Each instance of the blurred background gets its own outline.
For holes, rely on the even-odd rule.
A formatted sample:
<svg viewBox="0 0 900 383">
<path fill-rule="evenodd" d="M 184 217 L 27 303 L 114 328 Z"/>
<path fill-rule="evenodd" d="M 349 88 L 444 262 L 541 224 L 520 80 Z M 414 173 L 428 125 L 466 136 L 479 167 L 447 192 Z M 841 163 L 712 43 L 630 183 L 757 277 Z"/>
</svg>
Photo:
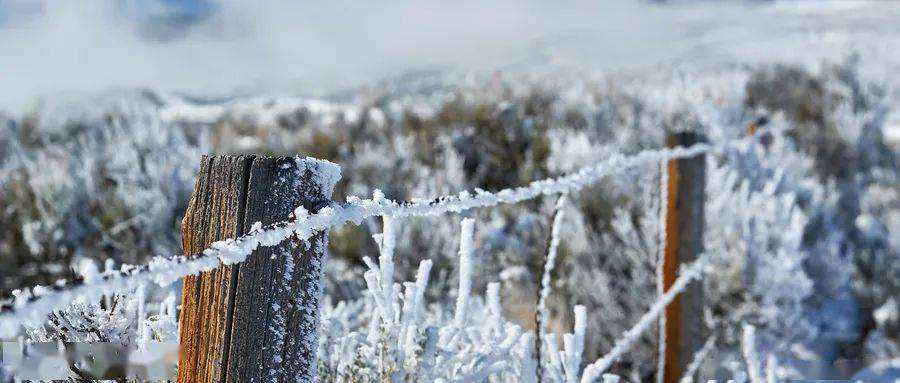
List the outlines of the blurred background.
<svg viewBox="0 0 900 383">
<path fill-rule="evenodd" d="M 212 153 L 302 154 L 341 164 L 343 176 L 334 199 L 381 190 L 390 198 L 432 197 L 474 188 L 496 190 L 567 173 L 617 153 L 661 147 L 665 132 L 691 130 L 719 140 L 743 137 L 750 126 L 783 131 L 788 138 L 731 171 L 713 167 L 706 248 L 718 251 L 722 278 L 708 287 L 715 323 L 755 323 L 765 348 L 800 376 L 845 378 L 874 363 L 900 359 L 900 171 L 896 158 L 900 144 L 900 4 L 888 1 L 493 1 L 390 1 L 371 3 L 345 1 L 129 0 L 0 0 L 0 301 L 15 288 L 76 277 L 75 266 L 87 259 L 138 264 L 157 254 L 180 254 L 180 224 L 202 155 Z M 649 167 L 604 181 L 574 196 L 551 301 L 554 330 L 569 331 L 572 304 L 589 306 L 588 359 L 596 358 L 645 311 L 657 293 L 654 281 L 659 168 Z M 477 212 L 478 292 L 489 282 L 503 282 L 504 310 L 510 320 L 533 328 L 534 302 L 555 200 L 536 201 Z M 402 281 L 411 278 L 421 259 L 435 259 L 431 299 L 439 302 L 454 283 L 458 222 L 422 217 L 402 224 L 397 272 Z M 374 221 L 332 232 L 326 293 L 332 301 L 358 299 L 364 287 L 362 257 L 378 255 L 371 234 L 380 230 Z M 614 371 L 638 381 L 652 376 L 655 339 L 649 335 Z M 738 333 L 721 337 L 720 369 L 738 360 Z M 739 211 L 759 214 L 760 231 L 751 240 L 728 231 L 752 219 Z M 803 218 L 783 223 L 774 217 L 787 209 Z M 758 200 L 740 194 L 741 187 L 770 193 Z"/>
</svg>

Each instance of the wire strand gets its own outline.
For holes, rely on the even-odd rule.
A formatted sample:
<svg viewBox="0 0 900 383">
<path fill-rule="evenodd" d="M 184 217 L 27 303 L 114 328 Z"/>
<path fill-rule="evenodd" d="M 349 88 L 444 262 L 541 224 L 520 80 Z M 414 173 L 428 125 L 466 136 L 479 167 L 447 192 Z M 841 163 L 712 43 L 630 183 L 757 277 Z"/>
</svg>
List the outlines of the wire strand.
<svg viewBox="0 0 900 383">
<path fill-rule="evenodd" d="M 160 286 L 167 286 L 187 276 L 215 269 L 220 266 L 243 262 L 256 248 L 275 246 L 289 238 L 307 240 L 316 233 L 352 223 L 359 224 L 366 218 L 388 215 L 395 217 L 434 216 L 505 204 L 512 204 L 546 195 L 553 195 L 581 189 L 610 174 L 649 163 L 691 157 L 715 150 L 722 150 L 746 139 L 741 139 L 713 145 L 704 143 L 690 146 L 641 151 L 633 155 L 614 154 L 605 160 L 566 176 L 535 181 L 525 186 L 492 192 L 477 189 L 428 200 L 415 199 L 408 202 L 398 202 L 387 199 L 378 190 L 371 199 L 348 197 L 348 203 L 324 207 L 313 215 L 300 208 L 296 209 L 294 220 L 280 222 L 264 228 L 258 223 L 246 235 L 212 243 L 209 248 L 194 256 L 156 256 L 148 264 L 141 266 L 123 265 L 120 272 L 107 274 L 98 280 L 77 284 L 63 282 L 52 287 L 38 286 L 18 291 L 15 302 L 0 313 L 0 338 L 13 338 L 25 323 L 42 323 L 50 312 L 67 308 L 76 297 L 91 302 L 104 296 L 126 291 L 150 281 Z"/>
</svg>

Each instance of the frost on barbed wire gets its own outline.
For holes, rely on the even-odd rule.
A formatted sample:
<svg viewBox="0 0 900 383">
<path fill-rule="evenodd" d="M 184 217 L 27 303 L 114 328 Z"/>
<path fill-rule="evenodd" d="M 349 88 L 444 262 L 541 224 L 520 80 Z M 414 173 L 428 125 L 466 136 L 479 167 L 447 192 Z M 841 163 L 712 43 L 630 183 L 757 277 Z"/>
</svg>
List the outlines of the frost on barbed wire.
<svg viewBox="0 0 900 383">
<path fill-rule="evenodd" d="M 568 176 L 537 181 L 525 186 L 492 193 L 477 189 L 474 194 L 467 191 L 430 201 L 417 200 L 401 203 L 387 199 L 377 189 L 373 199 L 364 200 L 357 197 L 348 197 L 346 204 L 323 207 L 318 213 L 310 215 L 302 207 L 295 210 L 293 220 L 278 223 L 266 228 L 254 223 L 249 234 L 212 243 L 210 247 L 195 257 L 155 257 L 146 268 L 123 266 L 122 275 L 114 275 L 99 282 L 42 294 L 31 301 L 31 291 L 24 291 L 27 296 L 14 306 L 14 313 L 0 313 L 0 334 L 14 333 L 23 320 L 39 321 L 51 311 L 65 306 L 69 299 L 77 296 L 96 297 L 102 294 L 109 294 L 135 284 L 151 281 L 164 287 L 186 276 L 214 269 L 219 266 L 240 263 L 259 246 L 274 246 L 291 237 L 303 240 L 310 238 L 316 232 L 341 226 L 350 222 L 358 224 L 367 217 L 389 215 L 393 217 L 430 216 L 502 204 L 512 204 L 544 195 L 550 195 L 583 188 L 611 173 L 653 162 L 674 158 L 681 158 L 727 147 L 731 143 L 724 143 L 719 146 L 701 144 L 686 148 L 675 148 L 641 152 L 632 156 L 616 155 L 601 163 L 581 170 Z M 319 163 L 323 171 L 322 180 L 333 182 L 325 188 L 332 188 L 335 178 L 331 173 L 340 171 L 338 166 L 326 161 L 308 158 L 304 160 Z"/>
<path fill-rule="evenodd" d="M 806 348 L 816 350 L 823 362 L 802 361 L 803 355 L 788 351 L 785 368 L 796 377 L 820 373 L 839 350 L 860 340 L 859 297 L 887 305 L 886 290 L 896 293 L 900 264 L 896 263 L 897 251 L 888 250 L 897 216 L 897 161 L 881 137 L 884 109 L 870 87 L 855 78 L 855 71 L 842 65 L 825 65 L 821 75 L 809 74 L 798 68 L 784 66 L 766 67 L 756 73 L 726 72 L 721 76 L 671 76 L 673 84 L 667 87 L 640 78 L 630 94 L 651 110 L 667 110 L 658 116 L 664 128 L 702 130 L 713 142 L 733 139 L 747 133 L 747 124 L 759 129 L 758 144 L 737 147 L 710 163 L 707 214 L 707 248 L 718 247 L 714 261 L 724 274 L 708 280 L 713 287 L 708 299 L 718 313 L 733 327 L 742 317 L 757 326 L 761 350 L 771 355 L 777 350 Z M 559 153 L 550 156 L 560 168 L 578 166 L 578 158 L 604 153 L 603 140 L 593 144 L 588 132 L 550 134 L 551 145 Z M 833 95 L 806 105 L 797 86 L 825 85 L 825 92 Z M 873 346 L 879 349 L 899 349 L 882 330 L 870 334 Z M 637 203 L 637 213 L 625 211 L 630 221 L 654 209 L 648 204 Z M 851 174 L 852 182 L 823 179 L 822 173 L 839 173 Z M 723 338 L 723 354 L 734 353 L 736 342 L 733 334 Z M 855 199 L 860 197 L 863 210 L 852 227 L 846 224 L 857 216 Z M 804 77 L 801 81 L 779 81 L 781 74 Z M 821 121 L 797 121 L 808 117 L 811 110 Z M 748 117 L 745 101 L 756 104 Z M 618 251 L 629 251 L 629 246 L 615 246 Z M 884 351 L 868 355 L 897 355 Z M 573 155 L 566 157 L 566 148 L 573 148 Z M 872 281 L 863 288 L 860 280 Z"/>
<path fill-rule="evenodd" d="M 261 234 L 259 238 L 253 239 L 244 239 L 251 241 L 258 241 L 262 243 L 277 243 L 277 238 L 284 233 L 289 233 L 291 232 L 284 229 L 272 229 L 274 230 L 263 232 L 258 232 Z M 229 256 L 224 260 L 231 261 L 235 261 L 235 256 L 239 256 L 240 252 L 241 246 L 226 241 L 226 242 L 215 247 Z M 380 286 L 381 284 L 382 296 L 389 293 L 393 296 L 400 296 L 400 289 L 398 285 L 391 284 L 390 289 L 383 285 L 383 281 L 388 280 L 393 277 L 391 276 L 385 277 L 384 269 L 380 271 L 381 277 L 382 275 Z M 384 305 L 380 306 L 380 311 L 389 314 L 383 315 L 382 319 L 395 317 L 393 313 L 399 313 L 400 311 L 396 305 L 393 304 L 389 305 Z M 381 238 L 379 246 L 386 254 L 392 252 L 394 245 L 392 240 L 385 241 L 383 236 Z M 551 364 L 558 366 L 560 365 L 560 358 L 551 356 L 549 360 Z M 385 259 L 384 267 L 390 270 L 392 261 Z M 628 337 L 627 345 L 630 346 L 634 341 L 635 337 Z M 298 218 L 304 218 L 308 219 L 311 218 L 303 214 L 297 214 Z M 386 227 L 386 233 L 391 232 L 391 227 L 389 223 Z M 461 287 L 464 286 L 463 282 L 465 279 L 461 281 Z M 462 241 L 463 245 L 469 241 Z M 466 291 L 465 287 L 459 290 Z M 624 232 L 630 232 L 634 230 L 627 230 Z M 465 307 L 469 305 L 461 305 L 461 307 Z M 276 235 L 276 237 L 271 237 L 271 235 Z M 257 227 L 257 231 L 261 229 Z M 467 273 L 462 273 L 460 274 L 464 275 Z M 644 333 L 643 329 L 640 333 Z M 401 208 L 394 211 L 399 211 Z M 485 369 L 481 371 L 484 373 Z M 86 279 L 92 279 L 91 277 Z M 642 328 L 646 330 L 646 327 Z M 370 331 L 370 337 L 372 334 Z"/>
<path fill-rule="evenodd" d="M 577 81 L 564 85 L 549 81 L 537 90 L 531 82 L 502 81 L 501 86 L 443 87 L 436 97 L 399 93 L 351 104 L 274 97 L 202 102 L 172 95 L 178 103 L 162 97 L 160 110 L 200 112 L 162 121 L 163 127 L 185 137 L 183 149 L 175 138 L 167 145 L 130 145 L 126 135 L 115 140 L 118 149 L 135 147 L 138 159 L 145 150 L 171 154 L 247 151 L 303 153 L 340 163 L 348 175 L 337 194 L 368 195 L 380 187 L 390 199 L 442 195 L 482 186 L 498 177 L 508 184 L 494 190 L 555 174 L 565 173 L 618 155 L 658 146 L 665 130 L 700 129 L 714 142 L 724 142 L 744 135 L 747 123 L 765 115 L 773 126 L 789 127 L 789 136 L 808 138 L 789 148 L 778 135 L 769 153 L 758 146 L 748 162 L 730 155 L 741 169 L 731 188 L 720 185 L 713 191 L 725 193 L 719 202 L 740 196 L 738 185 L 747 180 L 754 194 L 781 171 L 782 192 L 790 182 L 801 187 L 779 194 L 774 205 L 758 210 L 765 214 L 802 210 L 806 233 L 835 232 L 833 237 L 808 236 L 817 242 L 804 259 L 821 263 L 817 270 L 803 270 L 794 281 L 785 279 L 786 270 L 798 271 L 793 239 L 796 227 L 779 220 L 758 219 L 763 225 L 771 222 L 789 236 L 782 242 L 776 229 L 746 237 L 789 250 L 756 257 L 752 269 L 785 258 L 785 267 L 759 279 L 749 277 L 743 262 L 726 269 L 718 297 L 709 301 L 734 321 L 745 319 L 756 326 L 761 354 L 785 348 L 770 342 L 801 309 L 823 333 L 825 356 L 837 349 L 832 334 L 854 334 L 854 320 L 827 320 L 865 318 L 870 310 L 878 329 L 867 334 L 866 359 L 897 356 L 897 305 L 889 300 L 896 290 L 898 212 L 896 165 L 882 164 L 877 105 L 859 92 L 867 89 L 850 83 L 833 93 L 834 79 L 811 78 L 805 84 L 823 83 L 825 91 L 839 95 L 831 110 L 814 105 L 831 126 L 808 126 L 781 118 L 798 112 L 746 106 L 749 90 L 758 102 L 760 90 L 748 81 L 750 68 L 706 74 L 662 71 L 650 78 L 603 78 L 599 87 Z M 644 198 L 658 184 L 642 166 L 640 171 L 573 194 L 558 266 L 568 274 L 562 284 L 556 326 L 569 326 L 568 308 L 575 302 L 588 306 L 587 356 L 603 352 L 654 301 L 651 247 L 637 239 L 653 236 L 654 197 Z M 494 275 L 501 275 L 504 310 L 522 306 L 510 299 L 523 292 L 532 306 L 536 292 L 517 287 L 535 288 L 541 271 L 519 260 L 544 251 L 546 202 L 537 211 L 532 203 L 478 213 L 481 241 L 502 244 L 502 251 L 479 249 L 478 257 L 489 261 L 473 270 L 473 291 L 481 291 Z M 422 258 L 435 260 L 427 297 L 431 298 L 450 290 L 458 224 L 439 215 L 422 218 L 404 217 L 394 258 L 395 278 L 412 281 Z M 334 300 L 359 297 L 364 284 L 359 256 L 378 252 L 367 233 L 356 237 L 352 228 L 333 238 L 327 290 Z M 877 168 L 862 184 L 836 187 L 806 174 L 818 146 L 825 148 L 836 141 L 848 150 L 847 164 L 865 162 Z M 41 176 L 56 180 L 81 164 L 64 150 L 32 149 L 32 142 L 60 143 L 61 134 L 33 134 L 30 118 L 17 122 L 6 138 L 32 158 L 50 158 Z M 734 209 L 756 209 L 761 205 L 740 202 L 733 206 L 725 202 L 707 213 L 724 219 L 731 234 L 721 239 L 736 258 L 746 253 L 740 245 L 747 215 Z M 656 338 L 646 335 L 616 367 L 640 381 L 652 373 Z M 23 232 L 25 241 L 5 241 L 0 246 L 19 243 L 50 248 L 59 239 L 31 217 L 27 225 L 0 219 L 7 232 Z M 53 222 L 68 235 L 99 222 L 102 227 L 141 228 L 118 220 L 119 206 L 111 206 L 113 214 L 88 214 L 89 220 L 67 220 L 64 214 Z M 207 258 L 192 266 L 153 261 L 161 276 L 216 267 L 220 260 Z M 835 307 L 852 308 L 852 297 L 845 295 L 849 269 L 860 270 L 852 288 L 863 304 L 859 310 L 824 312 L 815 309 L 837 301 Z M 77 118 L 61 132 L 90 132 L 106 118 L 102 109 L 94 118 Z M 103 253 L 132 245 L 122 237 L 144 235 L 143 231 L 126 229 L 104 241 Z M 858 186 L 861 212 L 854 221 L 852 197 L 839 209 L 834 204 L 835 195 Z M 720 353 L 726 361 L 741 356 L 734 334 L 722 334 Z M 788 291 L 793 284 L 802 287 L 804 278 L 820 284 L 804 307 L 795 300 L 806 290 Z M 191 180 L 197 161 L 180 159 L 173 178 Z M 177 239 L 177 229 L 166 208 L 145 211 L 167 225 Z M 100 285 L 104 291 L 128 291 L 139 283 L 116 281 Z M 614 271 L 633 266 L 630 278 L 603 278 L 597 268 Z M 94 189 L 115 190 L 121 183 L 94 176 Z M 72 254 L 94 254 L 91 240 L 74 244 Z M 132 183 L 123 192 L 139 198 L 140 187 L 156 188 L 155 183 Z M 335 326 L 358 328 L 360 316 L 343 317 Z M 10 160 L 0 164 L 0 184 L 11 176 Z M 357 303 L 336 303 L 335 313 L 353 312 Z M 511 314 L 508 319 L 522 325 L 534 320 L 532 316 Z M 822 133 L 838 132 L 840 140 L 808 140 Z M 744 282 L 755 286 L 738 295 L 725 294 Z M 27 202 L 10 201 L 14 211 L 31 211 Z M 771 90 L 772 95 L 802 94 L 787 88 Z M 854 245 L 841 254 L 833 244 L 840 242 Z M 129 122 L 122 131 L 152 126 Z M 170 173 L 153 171 L 163 185 Z M 387 83 L 388 87 L 407 87 L 407 80 Z M 73 295 L 62 295 L 54 305 L 64 305 Z M 452 312 L 453 303 L 429 312 Z M 849 217 L 854 230 L 839 229 Z M 437 353 L 436 340 L 422 347 Z M 374 228 L 377 216 L 361 220 Z M 788 354 L 784 369 L 791 372 L 792 360 Z M 771 314 L 786 307 L 785 318 Z M 36 292 L 23 290 L 22 301 Z M 793 205 L 783 194 L 797 195 Z M 45 179 L 34 184 L 47 191 Z M 507 282 L 517 278 L 523 282 L 513 286 Z M 757 317 L 752 310 L 766 305 Z M 273 231 L 273 239 L 288 231 Z M 641 260 L 629 254 L 649 254 Z M 615 241 L 604 242 L 605 233 Z"/>
<path fill-rule="evenodd" d="M 550 229 L 550 241 L 543 262 L 543 270 L 540 282 L 540 288 L 535 310 L 536 349 L 540 350 L 543 345 L 550 318 L 547 302 L 552 291 L 551 274 L 557 263 L 557 257 L 561 238 L 560 234 L 566 201 L 566 195 L 564 194 L 558 198 L 554 207 L 554 214 Z M 583 329 L 586 320 L 583 306 L 577 306 L 581 308 L 576 310 L 576 314 L 581 316 L 576 318 L 576 333 L 580 333 L 577 328 L 581 327 L 578 350 L 578 366 L 574 366 L 574 370 L 580 367 L 581 354 L 584 347 L 584 333 Z M 565 370 L 568 381 L 571 377 L 573 366 L 566 364 Z M 551 360 L 555 360 L 555 356 L 551 356 Z M 543 371 L 538 372 L 543 376 Z M 568 359 L 572 357 L 567 354 Z"/>
<path fill-rule="evenodd" d="M 556 260 L 561 238 L 560 234 L 566 200 L 566 196 L 562 195 L 557 201 L 555 208 L 555 213 L 551 227 L 551 236 L 550 243 L 548 248 L 540 284 L 541 289 L 539 297 L 537 310 L 539 317 L 539 321 L 538 326 L 544 327 L 549 319 L 549 314 L 547 311 L 546 302 L 552 290 L 551 279 L 551 274 L 556 264 Z M 542 332 L 544 328 L 537 328 L 538 333 Z"/>
<path fill-rule="evenodd" d="M 709 262 L 710 254 L 704 253 L 691 264 L 683 265 L 678 276 L 667 291 L 654 302 L 651 306 L 630 329 L 626 331 L 616 341 L 614 347 L 599 359 L 585 367 L 581 380 L 582 383 L 588 383 L 596 380 L 633 347 L 636 342 L 652 328 L 653 324 L 658 322 L 658 317 L 672 301 L 679 294 L 693 281 L 702 280 L 704 275 L 709 273 L 711 269 Z"/>
<path fill-rule="evenodd" d="M 70 342 L 114 342 L 126 346 L 134 346 L 151 341 L 170 341 L 177 338 L 177 325 L 176 296 L 174 292 L 166 290 L 152 289 L 149 284 L 140 284 L 131 289 L 122 291 L 109 295 L 103 295 L 99 301 L 89 301 L 82 298 L 74 301 L 71 306 L 53 312 L 46 323 L 35 323 L 26 326 L 26 333 L 30 341 L 41 342 L 59 340 Z M 99 272 L 92 262 L 86 260 L 82 263 L 83 277 L 90 278 L 92 273 L 100 277 L 116 272 L 108 264 L 103 272 Z"/>
<path fill-rule="evenodd" d="M 79 344 L 92 343 L 104 343 L 103 355 L 94 355 L 94 358 L 78 359 L 66 352 L 71 373 L 81 377 L 103 376 L 106 371 L 116 369 L 124 371 L 134 351 L 147 351 L 161 346 L 149 344 L 164 342 L 170 344 L 178 341 L 178 322 L 175 293 L 167 290 L 151 289 L 149 284 L 143 284 L 132 289 L 102 296 L 99 301 L 77 299 L 64 309 L 54 311 L 44 324 L 26 325 L 24 337 L 18 338 L 26 349 L 39 342 L 64 342 L 67 351 Z M 144 363 L 149 363 L 155 357 L 158 363 L 164 363 L 162 353 L 150 353 L 139 356 Z M 82 265 L 90 273 L 96 273 L 100 276 L 114 272 L 109 266 L 102 272 L 97 272 L 95 267 L 86 267 L 87 260 Z M 53 371 L 51 375 L 58 375 L 59 371 Z"/>
<path fill-rule="evenodd" d="M 259 246 L 272 246 L 293 235 L 301 239 L 309 238 L 315 231 L 326 229 L 349 222 L 358 222 L 367 217 L 387 214 L 399 217 L 419 215 L 431 215 L 505 203 L 513 203 L 541 195 L 557 193 L 582 187 L 613 171 L 663 159 L 687 156 L 709 150 L 710 146 L 700 146 L 691 148 L 642 152 L 632 157 L 611 156 L 609 160 L 594 167 L 585 169 L 570 176 L 535 182 L 528 186 L 499 192 L 495 194 L 479 191 L 473 195 L 466 192 L 434 202 L 416 202 L 401 204 L 388 200 L 378 193 L 370 200 L 348 199 L 349 204 L 322 208 L 316 215 L 309 215 L 304 211 L 296 211 L 294 220 L 267 228 L 255 224 L 250 233 L 243 237 L 216 242 L 199 257 L 188 259 L 176 257 L 171 259 L 159 257 L 153 260 L 146 269 L 124 266 L 122 275 L 109 275 L 100 281 L 58 291 L 35 294 L 35 301 L 29 302 L 32 292 L 26 290 L 15 306 L 15 312 L 0 315 L 0 330 L 12 334 L 23 321 L 39 322 L 51 311 L 65 306 L 73 297 L 81 297 L 90 300 L 150 282 L 167 285 L 184 276 L 215 268 L 220 264 L 238 263 Z"/>
<path fill-rule="evenodd" d="M 597 355 L 613 347 L 614 340 L 640 318 L 658 297 L 655 274 L 659 249 L 660 220 L 658 215 L 660 192 L 655 186 L 659 184 L 659 163 L 645 165 L 628 174 L 629 183 L 637 186 L 618 185 L 601 190 L 622 203 L 610 210 L 609 225 L 600 233 L 590 231 L 598 213 L 588 206 L 596 202 L 591 197 L 599 190 L 591 190 L 591 194 L 574 194 L 572 205 L 582 207 L 568 212 L 565 246 L 575 255 L 563 261 L 566 278 L 563 285 L 565 292 L 589 308 L 588 322 L 590 330 L 587 354 Z M 656 358 L 657 338 L 649 333 L 642 336 L 641 341 L 624 357 L 626 366 L 632 361 L 630 372 L 640 376 L 653 372 L 654 366 L 645 362 Z"/>
<path fill-rule="evenodd" d="M 178 222 L 187 202 L 201 154 L 209 150 L 202 144 L 197 144 L 180 128 L 163 123 L 151 111 L 130 105 L 124 98 L 118 106 L 97 116 L 59 124 L 42 120 L 13 124 L 13 137 L 19 140 L 8 155 L 0 158 L 0 164 L 4 177 L 0 177 L 4 221 L 3 252 L 18 252 L 12 264 L 0 257 L 6 267 L 34 270 L 28 273 L 0 273 L 0 288 L 6 292 L 11 287 L 51 282 L 77 259 L 87 257 L 97 260 L 111 258 L 121 263 L 144 262 L 146 254 L 174 252 L 179 247 Z M 10 240 L 20 228 L 22 234 L 21 241 Z"/>
</svg>

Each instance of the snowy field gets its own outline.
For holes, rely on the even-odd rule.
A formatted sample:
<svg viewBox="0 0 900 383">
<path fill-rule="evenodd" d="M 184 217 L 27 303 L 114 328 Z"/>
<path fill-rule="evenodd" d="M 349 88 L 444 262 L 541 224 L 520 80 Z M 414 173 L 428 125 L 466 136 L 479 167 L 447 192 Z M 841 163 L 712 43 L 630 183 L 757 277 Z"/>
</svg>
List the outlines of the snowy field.
<svg viewBox="0 0 900 383">
<path fill-rule="evenodd" d="M 178 344 L 182 276 L 245 260 L 252 250 L 329 230 L 328 259 L 324 266 L 314 374 L 321 381 L 490 382 L 656 381 L 660 375 L 659 314 L 674 295 L 659 291 L 665 160 L 703 152 L 708 156 L 703 253 L 679 275 L 682 286 L 695 279 L 705 290 L 703 323 L 711 330 L 689 368 L 695 378 L 760 382 L 800 379 L 857 379 L 881 383 L 900 379 L 900 30 L 900 4 L 887 1 L 610 2 L 456 4 L 391 2 L 377 8 L 344 2 L 299 6 L 281 2 L 92 0 L 78 6 L 65 2 L 0 2 L 0 220 L 0 339 L 20 342 L 108 342 L 140 350 L 151 344 Z M 189 262 L 175 256 L 182 253 L 180 228 L 203 154 L 252 153 L 307 156 L 332 162 L 321 175 L 339 204 L 313 214 L 299 209 L 281 229 L 261 228 Z M 662 150 L 665 134 L 684 131 L 705 134 L 711 144 L 686 152 Z M 106 364 L 79 363 L 81 377 L 101 373 Z M 129 265 L 150 265 L 149 272 L 134 273 Z"/>
</svg>

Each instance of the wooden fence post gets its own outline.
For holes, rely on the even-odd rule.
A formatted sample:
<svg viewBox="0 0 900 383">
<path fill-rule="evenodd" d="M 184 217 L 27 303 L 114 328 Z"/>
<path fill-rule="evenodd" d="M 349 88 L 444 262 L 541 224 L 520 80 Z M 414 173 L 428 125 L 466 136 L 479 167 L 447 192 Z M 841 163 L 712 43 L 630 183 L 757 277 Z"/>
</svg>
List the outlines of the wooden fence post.
<svg viewBox="0 0 900 383">
<path fill-rule="evenodd" d="M 178 382 L 312 381 L 315 371 L 316 329 L 318 322 L 318 305 L 321 294 L 321 275 L 327 243 L 327 233 L 320 233 L 303 242 L 290 239 L 274 247 L 261 247 L 240 264 L 223 267 L 184 279 L 180 325 L 180 351 L 178 367 Z M 182 224 L 184 254 L 195 254 L 207 248 L 212 242 L 248 233 L 255 221 L 267 225 L 286 220 L 298 205 L 312 212 L 331 201 L 331 191 L 334 185 L 318 176 L 323 172 L 332 172 L 335 165 L 317 160 L 288 157 L 277 158 L 241 155 L 203 157 L 197 181 Z"/>
<path fill-rule="evenodd" d="M 706 162 L 705 155 L 701 154 L 694 157 L 669 161 L 668 166 L 668 195 L 664 197 L 667 208 L 665 220 L 666 239 L 664 246 L 663 269 L 663 283 L 664 291 L 668 291 L 676 279 L 680 266 L 694 261 L 703 252 L 704 213 L 706 174 Z M 706 338 L 706 333 L 703 316 L 703 295 L 702 284 L 698 281 L 693 281 L 665 310 L 665 359 L 664 382 L 675 383 L 679 381 L 695 352 L 701 348 Z M 701 134 L 685 132 L 667 134 L 666 147 L 688 146 L 707 141 Z"/>
</svg>

